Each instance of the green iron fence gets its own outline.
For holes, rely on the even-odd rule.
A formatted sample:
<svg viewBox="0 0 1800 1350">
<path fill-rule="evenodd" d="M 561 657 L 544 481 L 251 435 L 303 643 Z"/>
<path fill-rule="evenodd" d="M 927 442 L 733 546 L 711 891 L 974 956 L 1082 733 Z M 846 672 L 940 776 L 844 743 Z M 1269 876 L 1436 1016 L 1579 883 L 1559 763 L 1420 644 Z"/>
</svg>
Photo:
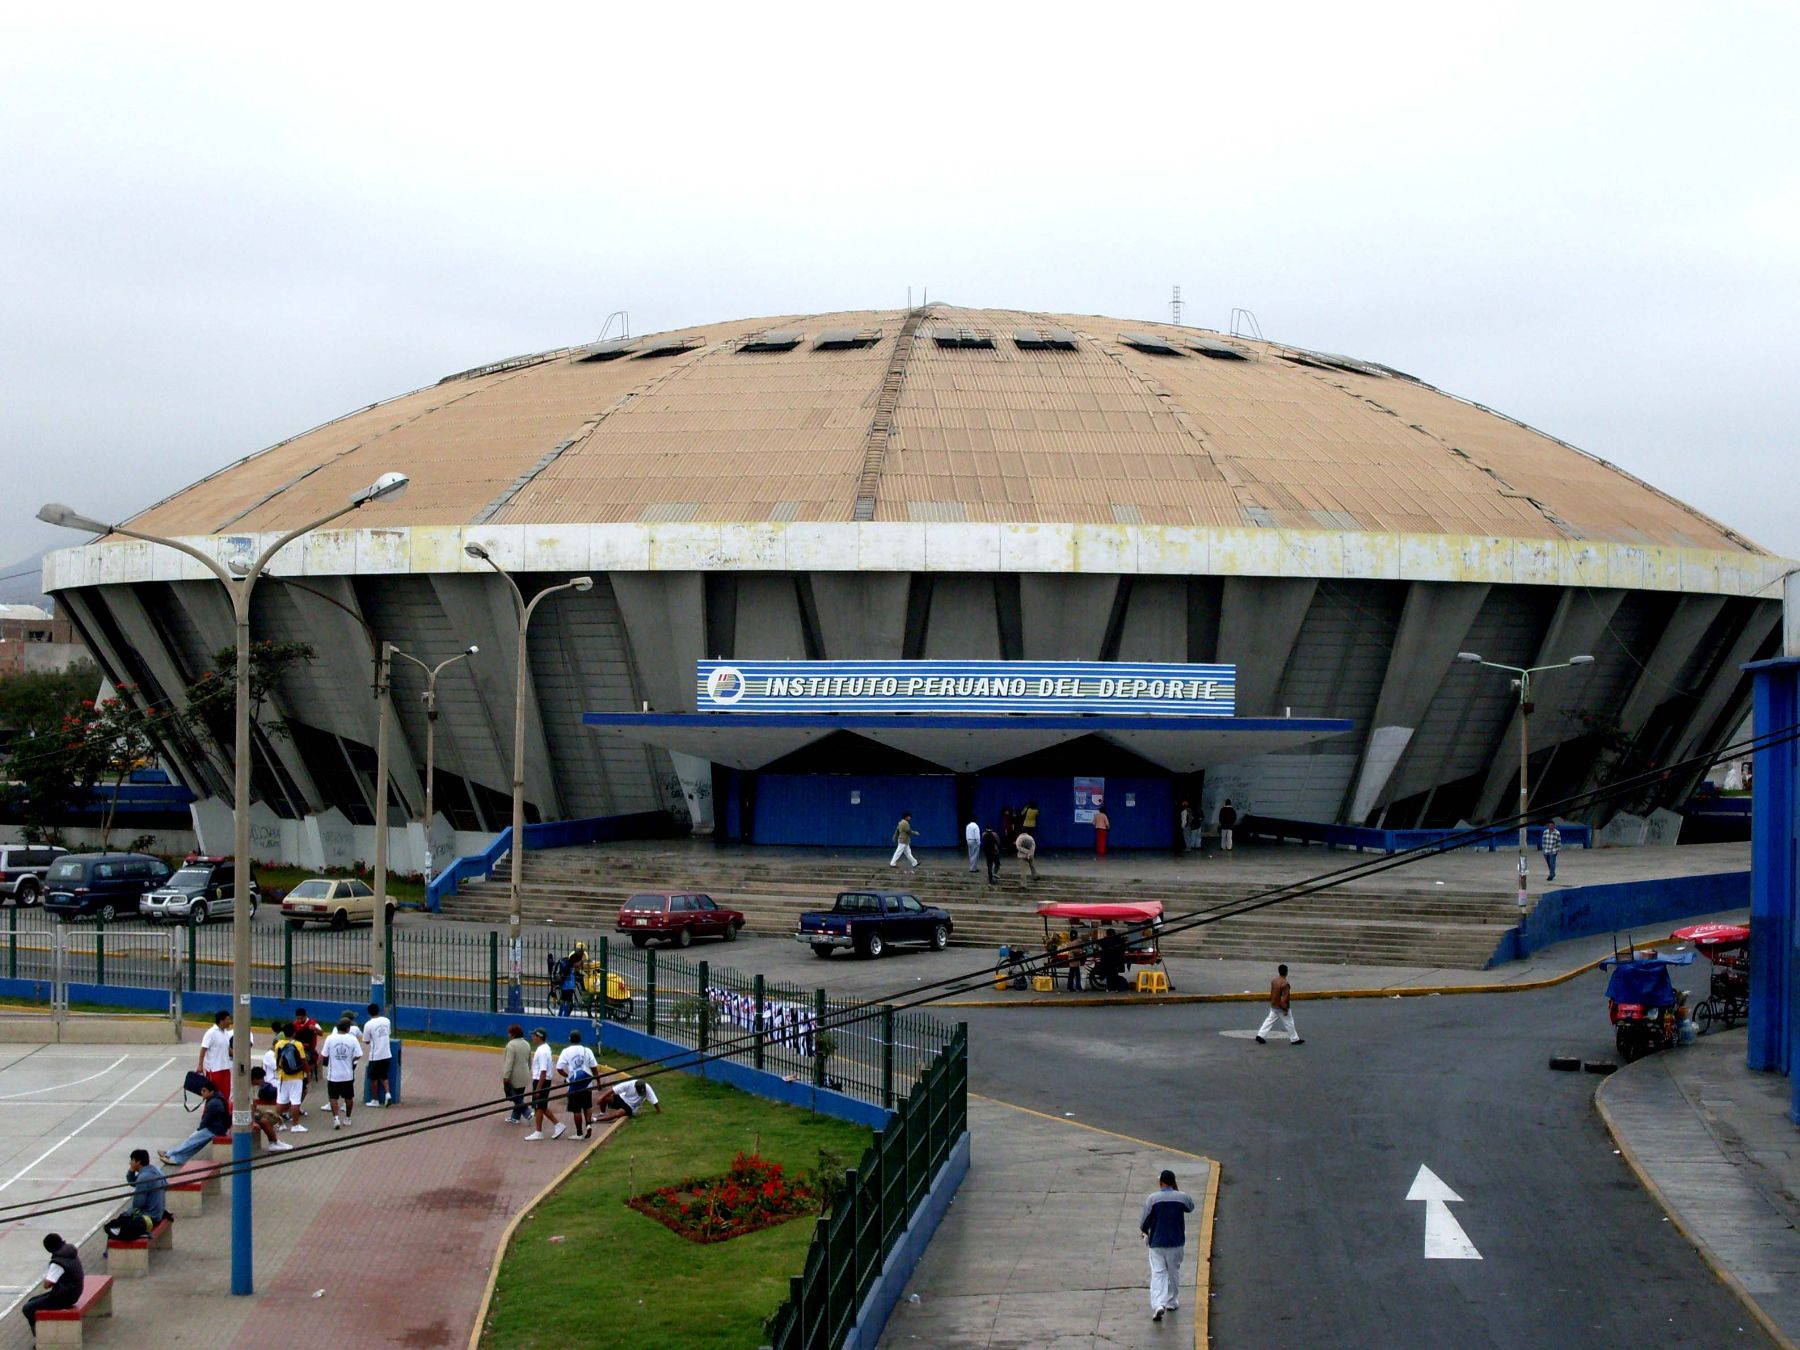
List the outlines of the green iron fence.
<svg viewBox="0 0 1800 1350">
<path fill-rule="evenodd" d="M 586 954 L 585 972 L 568 997 L 572 1014 L 622 1022 L 691 1049 L 835 1089 L 890 1110 L 905 1102 L 952 1037 L 951 1025 L 923 1011 L 883 1009 L 663 950 L 615 944 L 605 932 L 530 932 L 516 951 L 527 1015 L 557 1015 L 565 1004 L 556 976 L 559 963 L 579 945 Z M 175 982 L 187 993 L 228 994 L 232 991 L 232 924 L 160 927 L 137 921 L 64 923 L 69 981 L 167 989 Z M 389 929 L 387 984 L 390 1003 L 437 1009 L 497 1013 L 505 1010 L 514 954 L 497 929 L 483 931 L 407 923 Z M 302 1004 L 323 1020 L 342 1008 L 359 1009 L 369 1000 L 369 929 L 298 928 L 264 919 L 251 925 L 251 994 Z M 40 909 L 6 910 L 6 976 L 46 982 L 53 978 L 55 919 Z"/>
<path fill-rule="evenodd" d="M 878 1131 L 858 1167 L 845 1174 L 845 1185 L 829 1213 L 819 1219 L 800 1275 L 791 1278 L 789 1298 L 770 1320 L 768 1341 L 774 1350 L 834 1350 L 843 1344 L 871 1287 L 935 1178 L 967 1129 L 967 1031 L 959 1024 L 948 1042 L 923 1061 L 915 1082 L 884 1130 Z"/>
</svg>

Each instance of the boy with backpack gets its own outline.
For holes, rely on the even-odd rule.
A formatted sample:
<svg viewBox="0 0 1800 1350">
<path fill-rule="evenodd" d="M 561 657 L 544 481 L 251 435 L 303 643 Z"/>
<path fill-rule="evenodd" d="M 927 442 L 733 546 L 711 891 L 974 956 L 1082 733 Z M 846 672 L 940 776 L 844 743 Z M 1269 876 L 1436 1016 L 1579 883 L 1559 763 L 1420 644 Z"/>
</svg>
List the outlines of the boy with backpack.
<svg viewBox="0 0 1800 1350">
<path fill-rule="evenodd" d="M 308 1130 L 300 1121 L 303 1088 L 308 1070 L 306 1055 L 299 1041 L 295 1038 L 292 1023 L 276 1023 L 276 1038 L 273 1049 L 277 1073 L 277 1107 L 290 1133 L 304 1133 Z"/>
</svg>

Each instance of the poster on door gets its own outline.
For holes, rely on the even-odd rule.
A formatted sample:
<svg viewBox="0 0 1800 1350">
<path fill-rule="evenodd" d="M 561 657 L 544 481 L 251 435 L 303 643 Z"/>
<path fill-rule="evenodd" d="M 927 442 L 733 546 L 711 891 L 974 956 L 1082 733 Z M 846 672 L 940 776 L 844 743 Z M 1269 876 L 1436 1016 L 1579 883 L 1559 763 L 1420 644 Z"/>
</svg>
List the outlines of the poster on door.
<svg viewBox="0 0 1800 1350">
<path fill-rule="evenodd" d="M 1079 824 L 1092 824 L 1097 811 L 1103 809 L 1105 782 L 1103 777 L 1075 777 L 1073 781 L 1074 789 L 1074 821 Z"/>
</svg>

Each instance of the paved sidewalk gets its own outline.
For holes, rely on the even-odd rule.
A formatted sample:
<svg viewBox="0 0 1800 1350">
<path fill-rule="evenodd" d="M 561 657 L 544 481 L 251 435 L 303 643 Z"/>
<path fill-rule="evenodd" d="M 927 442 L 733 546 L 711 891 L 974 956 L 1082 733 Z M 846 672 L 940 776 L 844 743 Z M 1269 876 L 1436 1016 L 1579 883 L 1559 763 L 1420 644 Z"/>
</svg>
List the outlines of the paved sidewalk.
<svg viewBox="0 0 1800 1350">
<path fill-rule="evenodd" d="M 1109 1350 L 1206 1345 L 1209 1190 L 1215 1170 L 1206 1159 L 970 1094 L 969 1107 L 973 1152 L 970 1171 L 878 1343 L 885 1350 L 956 1347 L 960 1350 Z M 1178 1310 L 1157 1324 L 1150 1320 L 1146 1250 L 1137 1226 L 1141 1205 L 1167 1167 L 1198 1206 L 1188 1220 Z"/>
<path fill-rule="evenodd" d="M 1705 1036 L 1691 1046 L 1647 1058 L 1625 1068 L 1604 1083 L 1595 1104 L 1633 1168 L 1712 1268 L 1752 1306 L 1764 1328 L 1783 1345 L 1800 1345 L 1800 1130 L 1787 1117 L 1791 1085 L 1779 1075 L 1752 1072 L 1745 1066 L 1746 1032 L 1742 1029 Z"/>
</svg>

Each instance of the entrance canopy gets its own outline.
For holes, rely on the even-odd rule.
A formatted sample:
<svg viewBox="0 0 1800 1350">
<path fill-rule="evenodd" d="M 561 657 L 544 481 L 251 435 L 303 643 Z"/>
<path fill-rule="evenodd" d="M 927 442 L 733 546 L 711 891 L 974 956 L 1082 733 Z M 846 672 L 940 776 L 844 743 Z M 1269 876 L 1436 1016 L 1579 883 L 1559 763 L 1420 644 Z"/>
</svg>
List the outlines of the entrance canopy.
<svg viewBox="0 0 1800 1350">
<path fill-rule="evenodd" d="M 851 732 L 955 772 L 974 772 L 1084 737 L 1097 735 L 1171 772 L 1193 772 L 1275 751 L 1289 749 L 1350 732 L 1355 724 L 1347 719 L 1269 718 L 1116 714 L 1070 715 L 826 714 L 605 712 L 584 714 L 584 723 L 598 735 L 692 755 L 730 768 L 757 770 L 835 732 Z"/>
</svg>

